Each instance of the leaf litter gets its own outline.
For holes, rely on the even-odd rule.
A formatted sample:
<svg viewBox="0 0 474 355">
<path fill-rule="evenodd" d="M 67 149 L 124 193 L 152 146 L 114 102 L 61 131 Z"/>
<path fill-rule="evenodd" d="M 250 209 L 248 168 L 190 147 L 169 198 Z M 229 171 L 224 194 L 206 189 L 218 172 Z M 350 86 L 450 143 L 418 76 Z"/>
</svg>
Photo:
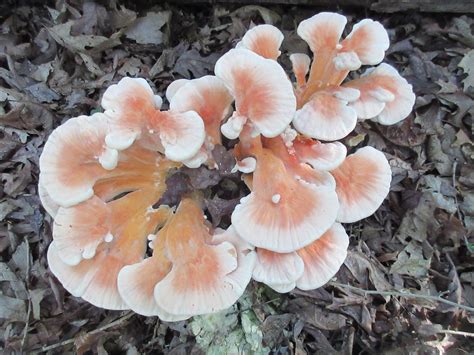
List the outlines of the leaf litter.
<svg viewBox="0 0 474 355">
<path fill-rule="evenodd" d="M 408 13 L 379 14 L 341 8 L 355 23 L 366 16 L 379 20 L 389 29 L 392 44 L 387 61 L 398 68 L 414 87 L 418 100 L 412 116 L 397 126 L 384 127 L 362 122 L 345 142 L 354 150 L 368 142 L 388 155 L 394 174 L 390 195 L 375 215 L 350 227 L 351 244 L 348 258 L 336 278 L 322 289 L 280 295 L 263 286 L 252 285 L 235 307 L 220 313 L 173 324 L 124 312 L 100 310 L 66 293 L 48 270 L 45 254 L 51 239 L 51 218 L 42 210 L 37 195 L 38 157 L 51 130 L 68 118 L 97 110 L 103 89 L 126 75 L 146 77 L 162 96 L 167 85 L 175 79 L 200 77 L 212 72 L 216 59 L 238 41 L 247 28 L 255 24 L 272 23 L 282 28 L 287 38 L 282 46 L 282 63 L 289 68 L 288 52 L 308 51 L 295 34 L 295 24 L 317 12 L 331 9 L 290 6 L 188 6 L 103 3 L 59 0 L 53 5 L 15 6 L 0 5 L 2 16 L 0 38 L 0 316 L 2 352 L 99 353 L 216 353 L 235 352 L 266 353 L 353 353 L 382 351 L 389 354 L 463 352 L 472 351 L 474 292 L 474 155 L 472 122 L 474 111 L 474 45 L 473 20 L 467 16 Z M 239 175 L 232 173 L 233 158 L 218 148 L 213 153 L 219 168 L 181 169 L 166 179 L 170 192 L 164 196 L 172 206 L 183 193 L 200 188 L 203 202 L 214 226 L 228 226 L 230 213 L 246 191 Z M 454 304 L 439 302 L 438 297 Z"/>
</svg>

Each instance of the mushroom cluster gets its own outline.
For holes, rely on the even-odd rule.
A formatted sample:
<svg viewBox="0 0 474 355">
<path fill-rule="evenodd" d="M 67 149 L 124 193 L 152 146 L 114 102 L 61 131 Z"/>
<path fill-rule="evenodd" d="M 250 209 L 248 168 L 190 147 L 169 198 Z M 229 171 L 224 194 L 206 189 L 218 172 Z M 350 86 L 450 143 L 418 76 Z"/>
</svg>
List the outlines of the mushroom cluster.
<svg viewBox="0 0 474 355">
<path fill-rule="evenodd" d="M 110 309 L 129 309 L 147 316 L 158 315 L 162 320 L 175 321 L 228 308 L 241 296 L 251 279 L 264 283 L 278 292 L 288 292 L 297 287 L 304 290 L 319 288 L 337 273 L 346 256 L 349 240 L 342 223 L 355 222 L 374 213 L 388 194 L 392 171 L 383 153 L 371 147 L 364 147 L 347 156 L 347 149 L 339 140 L 350 134 L 358 120 L 371 119 L 385 125 L 397 123 L 411 112 L 415 99 L 411 86 L 389 64 L 380 64 L 389 45 L 388 34 L 379 22 L 364 20 L 356 24 L 348 36 L 341 40 L 347 18 L 335 13 L 320 13 L 300 23 L 297 32 L 313 51 L 313 59 L 301 52 L 290 56 L 296 81 L 294 85 L 278 61 L 283 35 L 274 25 L 259 25 L 249 30 L 238 44 L 217 61 L 214 75 L 191 80 L 179 79 L 170 84 L 166 92 L 170 110 L 161 111 L 162 99 L 154 94 L 146 80 L 138 78 L 124 78 L 106 90 L 101 101 L 103 112 L 69 119 L 52 133 L 45 145 L 40 160 L 39 194 L 44 207 L 54 219 L 53 240 L 48 250 L 49 268 L 69 292 L 99 307 Z M 215 168 L 212 152 L 222 141 L 221 133 L 228 139 L 239 139 L 233 150 L 236 160 L 235 171 L 239 171 L 251 192 L 240 201 L 231 215 L 232 223 L 227 230 L 213 229 L 204 214 L 198 193 L 185 196 L 176 208 L 158 203 L 166 190 L 165 180 L 170 170 L 182 166 Z M 352 81 L 344 79 L 363 65 L 376 65 Z"/>
</svg>

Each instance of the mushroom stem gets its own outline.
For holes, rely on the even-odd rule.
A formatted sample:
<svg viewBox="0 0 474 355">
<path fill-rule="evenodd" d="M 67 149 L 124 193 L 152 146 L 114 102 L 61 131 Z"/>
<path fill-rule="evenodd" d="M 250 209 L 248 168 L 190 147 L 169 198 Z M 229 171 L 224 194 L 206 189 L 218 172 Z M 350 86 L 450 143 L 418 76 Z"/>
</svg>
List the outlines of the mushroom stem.
<svg viewBox="0 0 474 355">
<path fill-rule="evenodd" d="M 262 148 L 262 137 L 259 135 L 255 137 L 253 135 L 253 130 L 251 126 L 247 124 L 243 128 L 240 134 L 239 138 L 239 142 L 236 146 L 234 150 L 235 155 L 238 160 L 242 160 L 250 156 L 257 156 L 261 152 Z"/>
</svg>

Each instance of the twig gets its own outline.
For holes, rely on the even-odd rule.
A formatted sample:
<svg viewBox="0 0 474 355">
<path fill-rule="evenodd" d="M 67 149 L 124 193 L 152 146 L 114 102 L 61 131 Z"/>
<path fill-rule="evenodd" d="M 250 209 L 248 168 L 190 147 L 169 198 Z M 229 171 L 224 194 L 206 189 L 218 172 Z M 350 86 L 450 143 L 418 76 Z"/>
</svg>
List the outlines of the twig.
<svg viewBox="0 0 474 355">
<path fill-rule="evenodd" d="M 31 312 L 32 305 L 30 289 L 29 284 L 30 262 L 30 255 L 29 242 L 30 241 L 26 240 L 26 266 L 25 285 L 27 289 L 28 295 L 28 306 L 23 334 L 20 347 L 20 348 L 22 352 L 27 339 Z"/>
<path fill-rule="evenodd" d="M 427 299 L 442 303 L 459 308 L 466 310 L 466 311 L 474 313 L 474 307 L 472 307 L 454 302 L 445 299 L 438 296 L 415 294 L 407 292 L 391 291 L 384 291 L 368 290 L 332 281 L 334 282 L 330 282 L 331 285 L 349 289 L 364 295 L 377 295 L 410 298 Z"/>
<path fill-rule="evenodd" d="M 444 329 L 437 331 L 437 333 L 441 333 L 455 335 L 459 335 L 469 337 L 474 337 L 474 333 L 472 333 L 461 331 L 445 329 Z"/>
<path fill-rule="evenodd" d="M 110 328 L 112 328 L 120 324 L 130 318 L 136 314 L 134 312 L 130 312 L 125 315 L 112 322 L 94 330 L 87 333 L 86 335 L 93 335 L 101 332 Z M 75 342 L 76 338 L 74 337 L 58 343 L 47 346 L 45 346 L 39 350 L 34 350 L 29 354 L 37 354 L 41 352 L 44 352 L 71 344 Z"/>
</svg>

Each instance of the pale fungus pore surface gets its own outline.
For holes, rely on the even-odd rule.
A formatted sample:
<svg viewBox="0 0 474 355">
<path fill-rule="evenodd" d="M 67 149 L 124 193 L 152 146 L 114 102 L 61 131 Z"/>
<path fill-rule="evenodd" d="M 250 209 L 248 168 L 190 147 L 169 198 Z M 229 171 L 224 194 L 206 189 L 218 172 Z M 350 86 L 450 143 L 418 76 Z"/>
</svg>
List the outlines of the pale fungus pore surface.
<svg viewBox="0 0 474 355">
<path fill-rule="evenodd" d="M 308 45 L 313 57 L 303 53 L 281 53 L 282 32 L 270 24 L 257 25 L 248 31 L 234 49 L 230 49 L 216 63 L 215 74 L 192 79 L 177 79 L 167 87 L 165 104 L 144 78 L 123 78 L 105 90 L 101 102 L 104 112 L 69 119 L 52 132 L 41 154 L 38 193 L 44 207 L 54 220 L 53 239 L 47 254 L 50 270 L 71 294 L 99 307 L 118 310 L 129 309 L 146 316 L 156 316 L 165 321 L 180 321 L 194 316 L 217 312 L 233 306 L 253 279 L 283 293 L 294 289 L 311 290 L 322 286 L 337 274 L 347 255 L 349 237 L 341 223 L 351 223 L 370 216 L 380 207 L 390 190 L 391 170 L 384 153 L 368 146 L 351 151 L 339 140 L 351 133 L 359 120 L 370 119 L 384 125 L 395 124 L 409 115 L 415 102 L 412 86 L 391 66 L 381 62 L 389 45 L 388 33 L 379 22 L 367 19 L 354 24 L 347 38 L 341 38 L 348 20 L 340 14 L 323 12 L 301 22 L 296 32 Z M 238 177 L 238 204 L 226 214 L 232 223 L 217 221 L 202 197 L 217 187 L 208 176 L 218 175 Z M 177 171 L 197 172 L 189 186 L 206 186 L 203 191 L 191 191 L 186 187 L 180 195 L 171 190 L 166 181 Z M 296 82 L 292 81 L 279 62 L 282 56 L 289 56 Z M 365 70 L 361 76 L 347 74 L 366 65 L 379 65 Z M 246 196 L 243 183 L 251 190 Z"/>
</svg>

